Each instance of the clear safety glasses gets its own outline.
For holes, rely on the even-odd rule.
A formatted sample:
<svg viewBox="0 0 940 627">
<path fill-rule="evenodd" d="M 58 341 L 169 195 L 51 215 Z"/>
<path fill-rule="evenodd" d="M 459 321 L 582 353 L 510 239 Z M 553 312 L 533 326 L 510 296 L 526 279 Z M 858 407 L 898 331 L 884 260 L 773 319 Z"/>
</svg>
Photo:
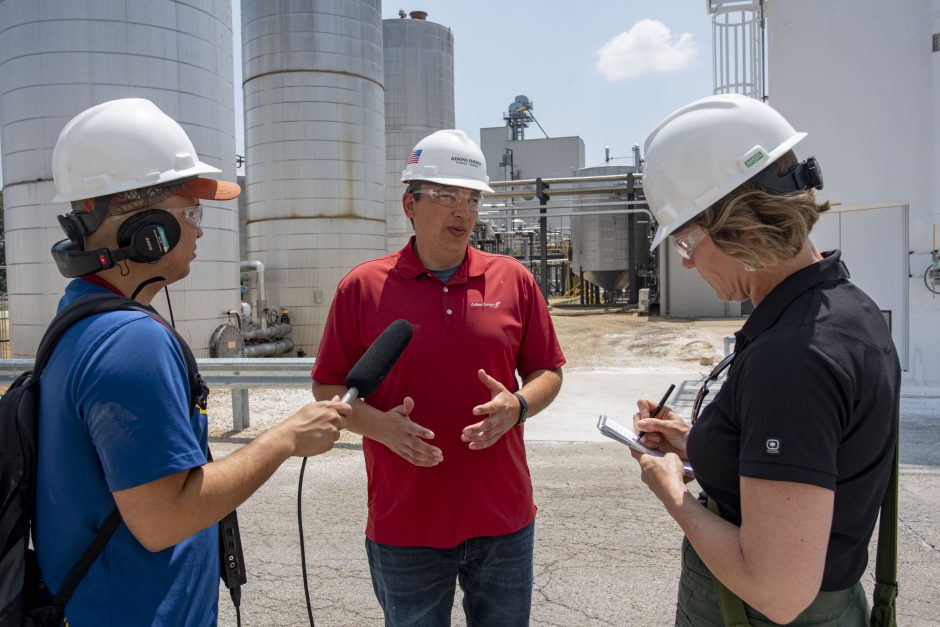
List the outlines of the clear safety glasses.
<svg viewBox="0 0 940 627">
<path fill-rule="evenodd" d="M 708 388 L 710 384 L 716 381 L 721 375 L 731 364 L 734 358 L 737 353 L 732 352 L 720 361 L 707 376 L 694 401 L 691 414 L 691 423 L 694 424 L 698 417 L 705 399 L 708 394 Z"/>
<path fill-rule="evenodd" d="M 454 208 L 462 201 L 467 203 L 468 209 L 472 212 L 479 212 L 482 202 L 481 193 L 474 191 L 446 189 L 422 189 L 414 191 L 413 195 L 423 194 L 427 196 L 437 203 L 448 208 Z"/>
<path fill-rule="evenodd" d="M 200 226 L 203 214 L 203 209 L 201 205 L 194 205 L 192 206 L 173 208 L 160 208 L 160 209 L 180 215 L 187 221 L 197 228 Z"/>
<path fill-rule="evenodd" d="M 671 235 L 669 239 L 675 249 L 682 258 L 691 261 L 694 250 L 699 243 L 708 235 L 701 227 L 694 226 L 677 235 Z"/>
</svg>

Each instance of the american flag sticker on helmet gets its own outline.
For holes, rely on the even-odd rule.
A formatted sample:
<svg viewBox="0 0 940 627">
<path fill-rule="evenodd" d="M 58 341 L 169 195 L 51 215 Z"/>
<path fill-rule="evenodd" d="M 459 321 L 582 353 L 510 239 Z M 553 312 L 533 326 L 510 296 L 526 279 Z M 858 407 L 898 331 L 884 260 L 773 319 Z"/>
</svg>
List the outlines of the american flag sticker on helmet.
<svg viewBox="0 0 940 627">
<path fill-rule="evenodd" d="M 414 149 L 407 160 L 407 164 L 414 164 L 418 163 L 423 149 Z"/>
</svg>

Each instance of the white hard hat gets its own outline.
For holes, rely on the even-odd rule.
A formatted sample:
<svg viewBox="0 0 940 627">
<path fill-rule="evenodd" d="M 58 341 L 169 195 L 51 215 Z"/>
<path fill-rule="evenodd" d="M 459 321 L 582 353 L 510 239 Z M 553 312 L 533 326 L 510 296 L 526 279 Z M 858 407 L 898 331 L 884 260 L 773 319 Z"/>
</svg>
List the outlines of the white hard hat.
<svg viewBox="0 0 940 627">
<path fill-rule="evenodd" d="M 486 173 L 486 162 L 481 150 L 463 131 L 450 129 L 438 131 L 419 141 L 407 159 L 406 167 L 402 174 L 402 182 L 422 181 L 477 190 L 483 192 L 494 192 L 488 185 L 489 179 Z"/>
<path fill-rule="evenodd" d="M 61 131 L 53 152 L 53 175 L 57 193 L 52 202 L 64 202 L 110 195 L 125 191 L 157 185 L 204 174 L 218 174 L 221 170 L 200 161 L 192 143 L 179 124 L 146 99 L 130 98 L 109 101 L 90 108 L 78 114 Z"/>
<path fill-rule="evenodd" d="M 728 94 L 703 98 L 679 109 L 667 117 L 646 139 L 643 187 L 648 204 L 659 225 L 650 250 L 654 249 L 670 234 L 779 158 L 805 137 L 806 133 L 796 131 L 782 115 L 765 103 L 742 95 Z"/>
</svg>

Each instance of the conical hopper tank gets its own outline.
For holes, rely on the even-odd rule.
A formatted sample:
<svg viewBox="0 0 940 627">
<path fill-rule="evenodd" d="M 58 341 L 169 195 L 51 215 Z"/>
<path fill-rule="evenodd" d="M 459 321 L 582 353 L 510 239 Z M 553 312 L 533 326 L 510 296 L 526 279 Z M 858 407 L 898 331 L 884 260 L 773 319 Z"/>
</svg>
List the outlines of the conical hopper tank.
<svg viewBox="0 0 940 627">
<path fill-rule="evenodd" d="M 572 271 L 576 273 L 583 271 L 585 279 L 609 292 L 621 290 L 629 285 L 629 248 L 627 222 L 628 214 L 613 215 L 597 215 L 571 216 Z M 618 195 L 612 194 L 578 196 L 576 202 L 584 205 L 577 210 L 581 212 L 609 210 L 612 208 L 593 204 L 623 199 Z M 631 173 L 636 169 L 630 166 L 606 165 L 584 167 L 576 171 L 577 176 L 599 176 Z M 610 182 L 584 182 L 583 187 L 610 187 Z"/>
</svg>

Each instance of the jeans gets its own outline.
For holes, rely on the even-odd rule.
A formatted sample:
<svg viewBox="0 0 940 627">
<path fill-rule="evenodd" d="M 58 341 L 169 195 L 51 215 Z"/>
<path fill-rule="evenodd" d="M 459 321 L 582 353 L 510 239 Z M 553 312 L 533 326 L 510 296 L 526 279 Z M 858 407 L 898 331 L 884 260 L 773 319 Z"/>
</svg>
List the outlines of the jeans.
<svg viewBox="0 0 940 627">
<path fill-rule="evenodd" d="M 384 612 L 386 627 L 432 627 L 449 626 L 457 581 L 464 594 L 463 607 L 468 627 L 523 627 L 529 625 L 533 580 L 534 522 L 519 531 L 501 536 L 471 538 L 448 550 L 425 547 L 402 547 L 378 544 L 366 539 L 366 548 L 375 594 Z"/>
</svg>

